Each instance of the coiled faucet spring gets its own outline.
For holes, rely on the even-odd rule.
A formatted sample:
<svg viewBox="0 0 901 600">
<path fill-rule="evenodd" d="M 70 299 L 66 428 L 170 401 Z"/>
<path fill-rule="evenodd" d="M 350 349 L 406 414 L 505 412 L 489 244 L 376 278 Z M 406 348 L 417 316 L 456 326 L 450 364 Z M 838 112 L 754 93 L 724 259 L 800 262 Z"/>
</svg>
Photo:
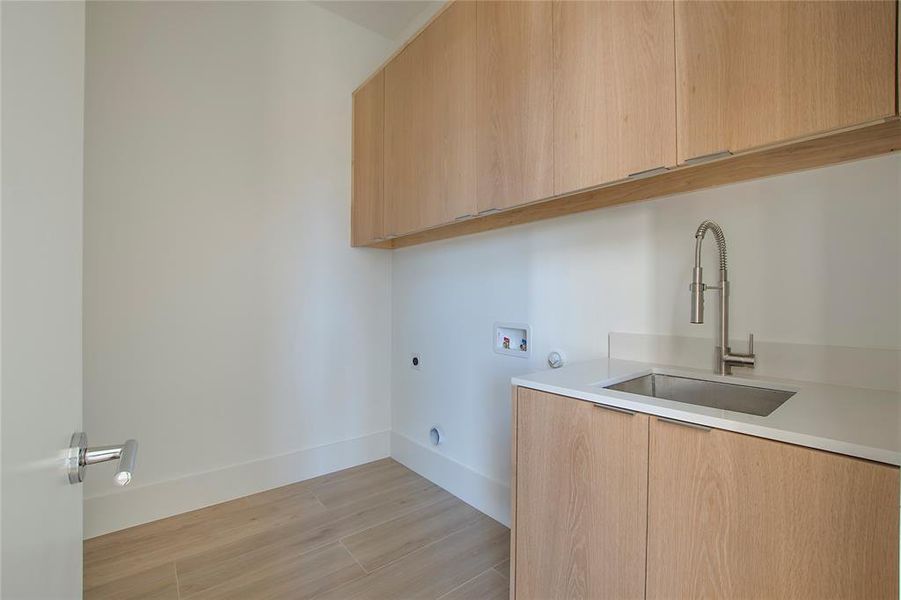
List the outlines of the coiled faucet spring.
<svg viewBox="0 0 901 600">
<path fill-rule="evenodd" d="M 727 254 L 725 237 L 721 227 L 715 222 L 710 220 L 706 220 L 701 223 L 696 232 L 695 267 L 700 267 L 701 263 L 701 246 L 703 238 L 708 230 L 712 231 L 718 246 L 719 255 L 720 271 L 727 271 Z"/>
</svg>

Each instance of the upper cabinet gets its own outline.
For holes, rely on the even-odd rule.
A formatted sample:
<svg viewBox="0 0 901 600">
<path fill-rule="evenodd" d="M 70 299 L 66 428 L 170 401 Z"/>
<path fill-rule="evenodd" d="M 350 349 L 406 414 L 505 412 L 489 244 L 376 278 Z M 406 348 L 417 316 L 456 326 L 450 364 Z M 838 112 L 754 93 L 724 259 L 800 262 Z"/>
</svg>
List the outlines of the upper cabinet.
<svg viewBox="0 0 901 600">
<path fill-rule="evenodd" d="M 675 2 L 676 68 L 678 83 L 678 110 L 679 162 L 723 151 L 735 152 L 880 119 L 895 114 L 896 2 L 825 1 L 757 2 L 706 1 L 702 2 Z"/>
<path fill-rule="evenodd" d="M 481 2 L 477 4 L 478 78 L 477 134 L 478 138 L 478 211 L 502 209 L 542 199 L 554 194 L 553 115 L 553 68 L 552 5 L 548 2 Z"/>
<path fill-rule="evenodd" d="M 554 2 L 554 84 L 555 88 L 554 115 L 555 193 L 560 194 L 620 179 L 639 172 L 675 165 L 676 157 L 673 3 L 669 2 L 605 2 Z"/>
<path fill-rule="evenodd" d="M 354 95 L 353 244 L 394 248 L 628 202 L 873 156 L 901 148 L 901 121 L 897 113 L 897 1 L 836 1 L 533 1 L 457 0 L 448 4 Z M 723 160 L 690 160 L 719 155 Z"/>
<path fill-rule="evenodd" d="M 475 2 L 456 2 L 444 11 L 385 67 L 385 168 L 386 234 L 399 235 L 453 221 L 476 213 L 476 7 Z"/>
<path fill-rule="evenodd" d="M 384 168 L 384 74 L 380 71 L 356 92 L 353 97 L 353 145 L 352 221 L 351 226 L 352 245 L 359 246 L 377 241 L 384 237 L 384 205 L 383 200 Z"/>
</svg>

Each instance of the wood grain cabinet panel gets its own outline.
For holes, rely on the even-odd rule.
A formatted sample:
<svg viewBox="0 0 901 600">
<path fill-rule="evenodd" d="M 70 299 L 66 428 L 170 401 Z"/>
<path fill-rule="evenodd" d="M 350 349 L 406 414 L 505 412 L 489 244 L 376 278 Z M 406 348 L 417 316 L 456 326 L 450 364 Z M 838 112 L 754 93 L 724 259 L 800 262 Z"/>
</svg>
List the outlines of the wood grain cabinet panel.
<svg viewBox="0 0 901 600">
<path fill-rule="evenodd" d="M 705 431 L 661 421 L 651 416 L 648 521 L 648 561 L 647 598 L 786 598 L 818 600 L 836 598 L 877 600 L 898 598 L 899 469 L 890 466 L 719 430 Z"/>
<path fill-rule="evenodd" d="M 555 82 L 554 121 L 555 193 L 560 194 L 624 178 L 638 172 L 676 164 L 674 34 L 672 2 L 563 1 L 554 3 Z"/>
<path fill-rule="evenodd" d="M 385 66 L 385 190 L 388 235 L 398 235 L 450 222 L 476 212 L 476 2 L 454 2 Z"/>
<path fill-rule="evenodd" d="M 384 74 L 380 71 L 353 95 L 353 163 L 352 204 L 351 227 L 352 245 L 357 246 L 368 244 L 384 237 L 384 214 L 385 210 L 383 198 L 384 172 Z"/>
<path fill-rule="evenodd" d="M 519 387 L 517 396 L 515 434 L 515 594 L 518 599 L 581 598 L 644 598 L 645 576 L 648 416 L 639 414 L 631 415 L 598 407 L 590 403 Z"/>
<path fill-rule="evenodd" d="M 875 120 L 895 114 L 895 45 L 896 1 L 845 1 L 735 2 L 731 1 L 675 2 L 675 14 L 679 161 L 727 150 L 734 152 Z"/>
<path fill-rule="evenodd" d="M 552 4 L 545 1 L 528 2 L 484 1 L 477 4 L 478 75 L 478 210 L 503 209 L 553 196 L 553 45 Z"/>
</svg>

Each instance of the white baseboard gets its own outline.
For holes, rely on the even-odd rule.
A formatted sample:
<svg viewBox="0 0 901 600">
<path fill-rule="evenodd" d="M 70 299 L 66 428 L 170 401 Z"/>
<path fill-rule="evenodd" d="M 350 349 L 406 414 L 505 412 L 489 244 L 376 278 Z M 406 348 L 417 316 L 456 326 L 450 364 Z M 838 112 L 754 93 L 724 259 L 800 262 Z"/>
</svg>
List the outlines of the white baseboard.
<svg viewBox="0 0 901 600">
<path fill-rule="evenodd" d="M 482 512 L 509 527 L 511 522 L 510 485 L 486 476 L 428 447 L 422 445 L 397 432 L 391 432 L 391 457 L 402 464 L 448 491 Z"/>
<path fill-rule="evenodd" d="M 85 539 L 252 494 L 387 457 L 390 452 L 390 431 L 383 431 L 357 438 L 297 451 L 289 454 L 257 460 L 163 482 L 141 486 L 124 488 L 118 492 L 84 499 L 84 535 Z"/>
</svg>

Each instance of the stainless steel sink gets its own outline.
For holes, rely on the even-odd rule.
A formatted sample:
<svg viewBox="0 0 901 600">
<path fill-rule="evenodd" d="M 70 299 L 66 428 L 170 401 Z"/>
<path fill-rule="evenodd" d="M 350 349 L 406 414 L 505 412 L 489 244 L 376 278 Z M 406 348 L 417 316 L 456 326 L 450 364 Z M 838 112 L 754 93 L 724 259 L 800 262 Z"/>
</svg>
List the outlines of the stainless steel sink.
<svg viewBox="0 0 901 600">
<path fill-rule="evenodd" d="M 657 373 L 654 373 L 604 387 L 608 389 L 691 404 L 761 416 L 767 416 L 792 396 L 796 392 L 781 390 L 718 382 Z"/>
</svg>

